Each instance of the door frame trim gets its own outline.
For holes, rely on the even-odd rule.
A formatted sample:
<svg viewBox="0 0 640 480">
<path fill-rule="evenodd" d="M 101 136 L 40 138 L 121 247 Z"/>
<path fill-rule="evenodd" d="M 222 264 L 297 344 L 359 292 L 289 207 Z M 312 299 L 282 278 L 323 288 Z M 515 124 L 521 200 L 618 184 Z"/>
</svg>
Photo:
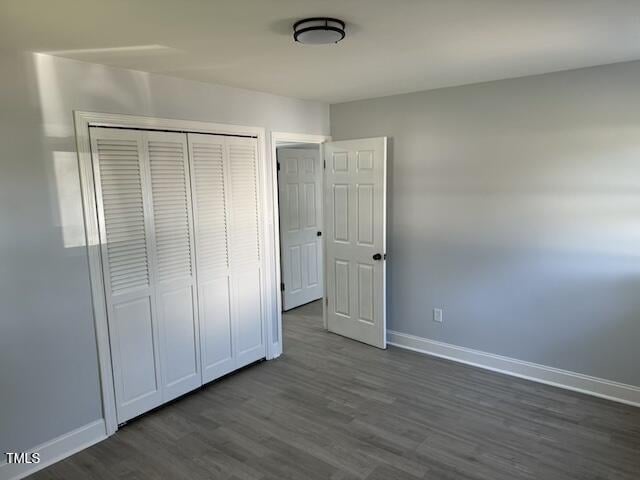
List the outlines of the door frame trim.
<svg viewBox="0 0 640 480">
<path fill-rule="evenodd" d="M 317 135 L 286 132 L 271 132 L 271 158 L 273 183 L 272 187 L 273 197 L 272 201 L 274 206 L 273 211 L 274 236 L 275 246 L 274 250 L 275 256 L 275 267 L 276 283 L 278 290 L 276 302 L 277 322 L 277 338 L 282 340 L 282 297 L 279 286 L 281 282 L 280 230 L 280 219 L 278 189 L 277 162 L 277 154 L 276 150 L 278 142 L 304 143 L 309 144 L 316 144 L 320 146 L 320 161 L 324 162 L 324 154 L 322 145 L 326 142 L 331 141 L 332 137 L 325 135 Z M 322 303 L 324 328 L 326 329 L 326 315 L 325 308 L 326 286 L 326 274 L 324 279 Z M 323 234 L 322 243 L 323 265 L 324 263 L 325 237 Z M 279 356 L 282 352 L 282 341 L 278 344 L 279 350 L 276 356 Z M 323 201 L 324 199 L 324 169 L 322 178 L 323 186 Z"/>
<path fill-rule="evenodd" d="M 279 271 L 279 229 L 274 227 L 273 219 L 277 217 L 277 205 L 273 203 L 275 184 L 277 200 L 277 184 L 275 156 L 266 155 L 266 128 L 195 121 L 82 111 L 74 111 L 74 126 L 77 150 L 89 271 L 93 316 L 96 334 L 102 406 L 106 437 L 111 435 L 118 430 L 111 354 L 108 329 L 105 290 L 102 268 L 95 188 L 91 154 L 90 127 L 103 127 L 136 128 L 148 130 L 164 130 L 188 133 L 202 133 L 257 137 L 257 160 L 262 218 L 260 223 L 261 235 L 261 251 L 265 252 L 263 263 L 264 268 L 262 293 L 263 335 L 267 360 L 275 358 L 282 352 Z M 277 326 L 278 336 L 274 335 Z"/>
</svg>

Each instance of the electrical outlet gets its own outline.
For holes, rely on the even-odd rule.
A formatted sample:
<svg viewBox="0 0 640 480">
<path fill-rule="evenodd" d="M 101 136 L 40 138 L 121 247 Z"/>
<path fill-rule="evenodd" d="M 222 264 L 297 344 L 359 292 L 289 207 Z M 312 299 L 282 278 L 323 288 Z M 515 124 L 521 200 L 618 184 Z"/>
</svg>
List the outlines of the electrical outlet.
<svg viewBox="0 0 640 480">
<path fill-rule="evenodd" d="M 443 321 L 443 310 L 439 308 L 434 308 L 433 311 L 433 321 L 438 323 L 442 323 Z"/>
</svg>

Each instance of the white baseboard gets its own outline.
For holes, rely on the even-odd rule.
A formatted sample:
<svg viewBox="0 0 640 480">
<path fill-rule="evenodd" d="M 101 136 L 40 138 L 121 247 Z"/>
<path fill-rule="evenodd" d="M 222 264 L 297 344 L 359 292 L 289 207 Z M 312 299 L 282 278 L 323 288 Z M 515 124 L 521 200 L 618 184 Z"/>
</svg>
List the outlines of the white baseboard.
<svg viewBox="0 0 640 480">
<path fill-rule="evenodd" d="M 0 480 L 17 480 L 31 474 L 78 452 L 106 438 L 106 428 L 104 420 L 100 419 L 35 447 L 29 449 L 28 452 L 33 453 L 38 452 L 40 455 L 40 462 L 36 464 L 7 464 L 5 458 L 1 458 L 0 469 Z M 5 452 L 0 452 L 3 456 Z"/>
<path fill-rule="evenodd" d="M 387 343 L 402 348 L 439 357 L 462 363 L 558 387 L 583 393 L 634 406 L 640 407 L 640 387 L 620 383 L 608 380 L 537 364 L 445 343 L 394 331 L 387 331 Z"/>
</svg>

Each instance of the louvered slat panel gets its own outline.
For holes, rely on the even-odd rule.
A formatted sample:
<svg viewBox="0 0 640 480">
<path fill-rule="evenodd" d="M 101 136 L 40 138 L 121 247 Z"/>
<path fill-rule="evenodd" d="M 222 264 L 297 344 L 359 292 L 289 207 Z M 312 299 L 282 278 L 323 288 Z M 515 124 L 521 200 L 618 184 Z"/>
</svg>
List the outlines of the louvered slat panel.
<svg viewBox="0 0 640 480">
<path fill-rule="evenodd" d="M 130 289 L 149 286 L 149 273 L 140 164 L 139 143 L 135 140 L 98 138 L 96 142 L 100 176 L 104 217 L 107 259 L 109 270 L 109 278 L 112 294 L 116 295 Z"/>
<path fill-rule="evenodd" d="M 185 166 L 186 154 L 183 142 L 164 141 L 149 139 L 147 144 L 150 165 L 153 202 L 155 238 L 157 265 L 157 274 L 159 282 L 164 282 L 192 275 L 192 259 L 188 197 L 188 188 L 187 171 Z"/>
<path fill-rule="evenodd" d="M 255 139 L 235 139 L 228 143 L 228 151 L 230 171 L 231 193 L 231 199 L 233 211 L 233 232 L 232 239 L 233 245 L 232 266 L 236 268 L 246 265 L 255 265 L 260 261 L 259 242 L 258 209 L 257 173 L 256 160 Z"/>
<path fill-rule="evenodd" d="M 206 137 L 202 139 L 194 136 L 191 145 L 192 162 L 194 170 L 194 181 L 195 201 L 197 208 L 197 234 L 198 266 L 200 274 L 207 276 L 226 273 L 228 268 L 228 252 L 224 173 L 224 147 L 223 140 L 219 140 L 214 137 Z"/>
</svg>

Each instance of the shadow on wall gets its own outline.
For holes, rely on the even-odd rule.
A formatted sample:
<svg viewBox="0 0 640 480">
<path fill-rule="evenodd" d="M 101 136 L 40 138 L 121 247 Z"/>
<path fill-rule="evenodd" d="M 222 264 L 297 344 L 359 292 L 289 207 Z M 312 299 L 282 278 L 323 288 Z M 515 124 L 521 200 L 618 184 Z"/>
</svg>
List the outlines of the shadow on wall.
<svg viewBox="0 0 640 480">
<path fill-rule="evenodd" d="M 543 95 L 529 87 L 536 79 L 520 79 L 332 106 L 332 135 L 337 139 L 386 134 L 393 137 L 389 175 L 388 218 L 388 316 L 390 329 L 448 343 L 639 386 L 637 343 L 640 333 L 640 223 L 640 178 L 637 167 L 639 131 L 637 113 L 622 97 L 630 95 L 630 87 L 604 93 L 601 77 L 581 91 L 573 91 L 589 76 L 584 72 L 569 72 L 573 80 L 555 83 L 547 75 Z M 444 308 L 444 324 L 432 321 L 432 308 Z"/>
<path fill-rule="evenodd" d="M 393 285 L 395 269 L 390 266 L 393 265 L 394 245 L 394 236 L 390 234 L 393 227 L 394 209 L 394 197 L 391 193 L 391 189 L 394 182 L 394 138 L 391 136 L 387 136 L 387 188 L 386 203 L 387 213 L 386 252 L 388 260 L 386 264 L 386 292 L 387 296 L 386 303 L 387 330 L 391 330 L 392 316 L 392 311 L 391 306 L 394 302 L 394 289 L 390 287 Z"/>
<path fill-rule="evenodd" d="M 0 133 L 4 152 L 1 159 L 0 191 L 3 198 L 0 209 L 0 303 L 2 310 L 0 330 L 0 384 L 8 388 L 0 388 L 0 451 L 20 451 L 31 448 L 101 418 L 98 369 L 89 284 L 89 277 L 73 126 L 72 109 L 73 99 L 63 97 L 65 92 L 73 92 L 74 85 L 59 85 L 56 69 L 42 55 L 2 52 L 3 82 L 2 92 L 6 108 L 0 115 Z"/>
<path fill-rule="evenodd" d="M 55 223 L 60 229 L 65 248 L 69 248 L 85 246 L 86 242 L 82 209 L 80 181 L 73 123 L 73 109 L 87 109 L 83 104 L 71 109 L 68 107 L 74 104 L 74 98 L 100 98 L 107 92 L 116 92 L 115 96 L 109 99 L 110 111 L 128 111 L 131 105 L 143 101 L 147 113 L 152 111 L 152 98 L 148 84 L 138 84 L 136 89 L 120 89 L 114 80 L 113 85 L 108 85 L 109 79 L 105 79 L 103 66 L 95 66 L 96 75 L 93 77 L 90 70 L 87 76 L 72 86 L 62 83 L 56 70 L 56 58 L 45 54 L 33 54 L 33 59 L 37 81 L 37 91 L 41 113 L 45 150 L 51 153 L 52 159 L 47 165 L 51 197 L 52 214 L 55 219 Z M 110 51 L 114 49 L 99 49 Z"/>
</svg>

